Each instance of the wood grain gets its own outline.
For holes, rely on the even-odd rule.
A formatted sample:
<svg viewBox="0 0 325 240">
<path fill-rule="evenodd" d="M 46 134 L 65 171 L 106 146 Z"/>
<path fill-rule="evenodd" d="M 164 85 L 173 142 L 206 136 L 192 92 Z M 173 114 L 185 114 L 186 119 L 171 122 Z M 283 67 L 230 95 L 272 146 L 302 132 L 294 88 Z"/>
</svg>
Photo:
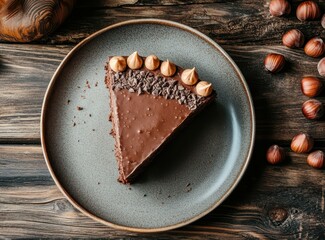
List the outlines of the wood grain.
<svg viewBox="0 0 325 240">
<path fill-rule="evenodd" d="M 117 22 L 138 18 L 159 18 L 171 20 L 186 24 L 199 30 L 218 42 L 224 45 L 267 45 L 280 44 L 283 33 L 292 28 L 299 28 L 309 39 L 313 36 L 318 35 L 325 37 L 325 33 L 320 25 L 320 21 L 300 22 L 295 15 L 295 10 L 290 16 L 282 18 L 270 16 L 268 8 L 268 1 L 247 1 L 243 0 L 231 1 L 226 1 L 198 0 L 194 1 L 176 0 L 158 0 L 152 1 L 144 0 L 136 1 L 136 5 L 132 0 L 116 1 L 107 1 L 100 0 L 96 1 L 86 1 L 78 2 L 74 11 L 63 27 L 47 38 L 41 39 L 40 43 L 59 44 L 73 44 L 78 42 L 92 33 L 102 28 Z M 294 10 L 299 1 L 294 0 L 293 3 Z M 325 3 L 321 2 L 320 4 L 325 10 Z"/>
<path fill-rule="evenodd" d="M 122 239 L 298 239 L 325 239 L 325 186 L 325 170 L 314 170 L 306 164 L 306 155 L 293 154 L 289 149 L 290 140 L 297 132 L 304 131 L 308 132 L 316 138 L 315 149 L 325 150 L 325 137 L 324 119 L 317 121 L 309 121 L 302 116 L 300 106 L 307 98 L 303 96 L 300 90 L 300 78 L 305 75 L 317 75 L 316 67 L 318 60 L 307 57 L 302 50 L 289 50 L 281 45 L 281 36 L 287 29 L 298 28 L 304 32 L 307 38 L 317 35 L 325 37 L 325 32 L 317 21 L 304 23 L 297 20 L 293 13 L 287 18 L 273 18 L 268 13 L 268 1 L 244 0 L 227 1 L 223 0 L 98 0 L 91 1 L 79 0 L 72 14 L 68 19 L 55 33 L 32 44 L 0 44 L 0 238 L 99 238 Z M 146 18 L 152 17 L 174 20 L 196 28 L 221 44 L 240 67 L 249 85 L 254 101 L 257 119 L 257 139 L 251 163 L 241 182 L 230 196 L 222 205 L 202 219 L 185 227 L 165 233 L 145 235 L 114 230 L 92 220 L 80 213 L 67 201 L 54 184 L 44 162 L 39 143 L 39 121 L 42 101 L 48 82 L 61 61 L 74 45 L 95 31 L 113 23 L 141 17 Z M 262 61 L 268 52 L 278 52 L 284 54 L 288 63 L 283 72 L 273 75 L 264 71 Z M 265 154 L 268 145 L 275 143 L 285 146 L 289 156 L 284 164 L 277 166 L 266 165 Z M 325 104 L 325 94 L 317 98 Z M 300 1 L 292 0 L 293 10 Z M 325 10 L 325 1 L 319 1 L 321 6 Z"/>
<path fill-rule="evenodd" d="M 8 238 L 53 237 L 59 238 L 84 237 L 108 237 L 114 239 L 127 239 L 131 237 L 135 239 L 238 239 L 246 238 L 253 239 L 265 239 L 282 237 L 289 238 L 312 239 L 324 237 L 325 225 L 324 205 L 325 183 L 324 170 L 314 170 L 305 163 L 306 155 L 301 155 L 290 153 L 286 163 L 280 166 L 267 165 L 263 154 L 255 154 L 252 162 L 242 181 L 232 194 L 222 205 L 202 219 L 186 227 L 165 233 L 145 235 L 114 230 L 92 220 L 78 211 L 67 201 L 54 184 L 50 177 L 43 159 L 40 146 L 36 145 L 23 146 L 19 145 L 1 145 L 0 150 L 0 237 Z M 258 145 L 260 149 L 265 145 Z M 40 177 L 44 181 L 39 181 Z"/>
<path fill-rule="evenodd" d="M 45 0 L 41 1 L 33 0 L 0 0 L 0 38 L 2 41 L 21 42 L 29 42 L 40 38 L 52 32 L 60 25 L 61 25 L 71 11 L 76 0 Z"/>
<path fill-rule="evenodd" d="M 300 50 L 291 50 L 281 46 L 232 46 L 224 45 L 225 48 L 241 69 L 249 85 L 254 101 L 257 119 L 257 138 L 278 141 L 290 141 L 295 134 L 301 131 L 308 132 L 320 142 L 325 144 L 325 135 L 324 120 L 312 121 L 305 119 L 301 112 L 301 104 L 308 99 L 302 95 L 300 88 L 300 80 L 303 75 L 317 75 L 316 65 L 318 60 L 308 57 Z M 0 106 L 0 142 L 22 142 L 39 143 L 39 123 L 42 101 L 47 85 L 60 62 L 72 47 L 63 45 L 59 46 L 0 44 L 1 53 L 0 58 L 0 80 L 2 84 L 0 91 L 0 102 L 5 103 Z M 288 63 L 284 71 L 278 74 L 270 74 L 265 71 L 262 63 L 265 55 L 270 52 L 279 52 L 286 56 Z M 317 98 L 324 102 L 325 96 Z"/>
</svg>

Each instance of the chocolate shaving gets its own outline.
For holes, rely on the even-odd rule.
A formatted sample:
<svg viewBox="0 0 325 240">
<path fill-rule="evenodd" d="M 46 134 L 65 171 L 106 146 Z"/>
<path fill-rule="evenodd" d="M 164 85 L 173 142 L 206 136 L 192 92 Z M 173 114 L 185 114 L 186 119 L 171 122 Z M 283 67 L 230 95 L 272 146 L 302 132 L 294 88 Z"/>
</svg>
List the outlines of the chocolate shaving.
<svg viewBox="0 0 325 240">
<path fill-rule="evenodd" d="M 135 93 L 139 95 L 146 93 L 150 94 L 154 96 L 161 96 L 167 99 L 176 99 L 179 104 L 183 104 L 187 106 L 190 110 L 194 110 L 203 103 L 204 97 L 199 96 L 183 86 L 176 80 L 172 78 L 166 78 L 162 76 L 155 76 L 152 72 L 148 71 L 130 70 L 130 69 L 125 72 L 121 72 L 117 73 L 110 71 L 112 82 L 112 90 L 120 90 L 125 89 L 132 93 Z"/>
</svg>

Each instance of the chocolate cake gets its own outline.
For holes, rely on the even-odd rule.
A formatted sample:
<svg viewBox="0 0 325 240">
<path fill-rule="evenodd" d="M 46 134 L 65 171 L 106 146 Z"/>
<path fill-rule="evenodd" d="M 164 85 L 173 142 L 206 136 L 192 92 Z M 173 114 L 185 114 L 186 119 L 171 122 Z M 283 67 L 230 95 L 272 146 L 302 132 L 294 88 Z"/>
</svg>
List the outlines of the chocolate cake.
<svg viewBox="0 0 325 240">
<path fill-rule="evenodd" d="M 112 121 L 113 127 L 111 133 L 115 140 L 115 154 L 117 159 L 119 172 L 119 181 L 123 183 L 132 183 L 143 169 L 156 155 L 180 127 L 184 125 L 190 118 L 196 114 L 209 103 L 215 99 L 216 94 L 211 84 L 205 81 L 200 81 L 195 68 L 191 69 L 183 69 L 169 61 L 160 61 L 156 56 L 152 55 L 145 58 L 140 56 L 136 52 L 127 57 L 123 56 L 117 56 L 109 57 L 106 67 L 106 74 L 105 81 L 106 85 L 109 90 L 110 100 L 110 113 L 109 120 Z"/>
</svg>

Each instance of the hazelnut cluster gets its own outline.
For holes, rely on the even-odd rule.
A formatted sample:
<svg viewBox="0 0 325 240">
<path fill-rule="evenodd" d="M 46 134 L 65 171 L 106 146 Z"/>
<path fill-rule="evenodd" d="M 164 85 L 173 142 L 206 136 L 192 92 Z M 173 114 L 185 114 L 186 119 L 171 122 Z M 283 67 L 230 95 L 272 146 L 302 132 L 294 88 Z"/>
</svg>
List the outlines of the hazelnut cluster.
<svg viewBox="0 0 325 240">
<path fill-rule="evenodd" d="M 304 46 L 305 40 L 304 34 L 299 29 L 291 29 L 282 36 L 282 41 L 283 45 L 289 48 L 300 48 L 304 47 L 305 54 L 311 57 L 316 58 L 321 57 L 325 52 L 325 44 L 322 38 L 316 36 L 310 39 Z M 317 3 L 313 1 L 303 1 L 298 6 L 296 10 L 296 17 L 301 21 L 306 21 L 319 19 L 321 15 L 321 11 Z M 317 97 L 323 91 L 323 83 L 319 78 L 312 76 L 304 76 L 301 81 L 301 90 L 304 95 L 311 98 Z M 324 114 L 324 106 L 319 100 L 313 99 L 309 99 L 302 104 L 302 113 L 307 119 L 314 120 L 320 119 Z M 297 153 L 308 153 L 313 149 L 314 141 L 312 137 L 305 133 L 301 133 L 293 137 L 291 144 L 291 150 Z M 285 58 L 283 55 L 276 53 L 269 53 L 264 60 L 264 65 L 266 70 L 272 73 L 276 73 L 282 70 L 285 64 Z M 291 11 L 291 6 L 289 1 L 285 0 L 271 0 L 269 7 L 270 14 L 277 17 L 289 15 Z M 273 145 L 267 150 L 266 157 L 267 161 L 271 164 L 276 164 L 285 160 L 285 150 L 281 147 L 277 145 Z M 322 168 L 324 165 L 324 151 L 318 150 L 309 154 L 307 158 L 307 163 L 314 168 Z M 318 71 L 321 76 L 325 76 L 325 57 L 319 61 L 317 67 Z M 325 13 L 321 20 L 321 24 L 325 29 Z"/>
<path fill-rule="evenodd" d="M 307 157 L 307 164 L 315 168 L 320 169 L 324 167 L 324 152 L 320 150 L 317 150 L 310 153 L 309 152 L 313 149 L 314 144 L 314 140 L 313 139 L 309 134 L 305 133 L 300 133 L 293 137 L 293 138 L 290 146 L 292 151 L 301 154 L 305 153 L 309 153 Z M 286 152 L 285 152 L 284 148 L 281 147 L 277 145 L 273 145 L 268 148 L 266 155 L 266 158 L 269 163 L 273 165 L 281 163 L 285 160 L 286 156 Z"/>
<path fill-rule="evenodd" d="M 185 69 L 181 74 L 181 80 L 185 85 L 192 86 L 196 84 L 195 88 L 195 92 L 199 95 L 205 97 L 209 96 L 213 90 L 212 84 L 206 81 L 199 81 L 198 73 L 197 73 L 195 68 L 190 69 Z M 142 68 L 143 64 L 143 58 L 139 55 L 137 51 L 128 56 L 126 60 L 123 56 L 116 56 L 112 57 L 109 61 L 109 65 L 114 72 L 121 72 L 125 71 L 127 65 L 130 69 L 135 70 Z M 166 77 L 171 77 L 175 74 L 177 70 L 175 64 L 171 62 L 167 59 L 166 61 L 161 62 L 157 56 L 153 55 L 150 55 L 145 58 L 144 64 L 147 69 L 153 71 L 160 67 L 160 73 Z"/>
</svg>

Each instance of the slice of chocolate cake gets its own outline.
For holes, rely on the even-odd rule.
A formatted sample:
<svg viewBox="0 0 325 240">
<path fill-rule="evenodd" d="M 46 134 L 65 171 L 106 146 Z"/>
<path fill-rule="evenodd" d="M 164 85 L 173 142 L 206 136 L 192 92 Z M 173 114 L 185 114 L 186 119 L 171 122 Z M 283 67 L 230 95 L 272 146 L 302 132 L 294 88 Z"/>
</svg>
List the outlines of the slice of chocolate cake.
<svg viewBox="0 0 325 240">
<path fill-rule="evenodd" d="M 118 56 L 110 57 L 106 67 L 106 75 L 105 82 L 108 89 L 109 89 L 111 113 L 109 118 L 113 124 L 112 134 L 115 139 L 115 154 L 118 162 L 119 176 L 119 181 L 123 183 L 131 183 L 135 178 L 162 148 L 178 129 L 186 123 L 188 119 L 197 113 L 215 98 L 216 95 L 210 83 L 198 80 L 198 75 L 195 69 L 183 69 L 168 61 L 161 62 L 156 56 L 152 55 L 145 58 L 141 57 L 136 52 L 128 57 Z"/>
</svg>

